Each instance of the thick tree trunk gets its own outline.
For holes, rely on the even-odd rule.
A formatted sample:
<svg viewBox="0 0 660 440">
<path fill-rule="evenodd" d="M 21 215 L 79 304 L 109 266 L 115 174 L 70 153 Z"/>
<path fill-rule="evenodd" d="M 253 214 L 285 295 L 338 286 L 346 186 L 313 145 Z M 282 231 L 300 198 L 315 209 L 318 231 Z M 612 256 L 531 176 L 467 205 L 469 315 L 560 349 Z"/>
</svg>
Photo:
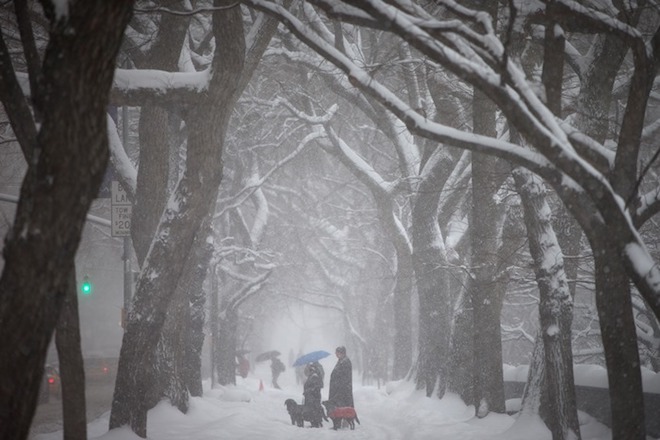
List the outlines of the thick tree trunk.
<svg viewBox="0 0 660 440">
<path fill-rule="evenodd" d="M 143 397 L 151 385 L 153 372 L 149 369 L 165 318 L 166 312 L 183 269 L 185 258 L 190 252 L 194 237 L 204 217 L 216 199 L 222 175 L 222 153 L 229 117 L 239 94 L 237 87 L 242 72 L 245 49 L 244 33 L 240 7 L 218 1 L 218 6 L 233 6 L 213 13 L 213 30 L 217 43 L 213 67 L 208 92 L 190 112 L 188 120 L 189 135 L 187 162 L 187 168 L 172 197 L 159 227 L 158 236 L 167 238 L 153 243 L 145 261 L 145 267 L 150 269 L 141 273 L 122 344 L 117 379 L 110 420 L 110 429 L 128 424 L 137 435 L 146 437 L 147 409 Z"/>
<path fill-rule="evenodd" d="M 167 110 L 158 107 L 146 106 L 141 111 L 139 128 L 140 160 L 137 177 L 136 197 L 131 220 L 131 236 L 139 267 L 142 268 L 156 231 L 168 198 L 169 158 L 169 139 L 171 134 Z"/>
<path fill-rule="evenodd" d="M 152 105 L 141 106 L 139 129 L 140 166 L 138 170 L 136 194 L 131 223 L 131 235 L 138 263 L 141 268 L 158 226 L 168 195 L 169 168 L 171 139 L 173 131 L 170 126 L 169 113 L 165 108 Z M 135 60 L 137 67 L 143 69 L 155 69 L 167 71 L 177 71 L 181 48 L 186 35 L 190 18 L 173 14 L 162 14 L 158 33 L 146 56 Z M 174 2 L 171 8 L 176 9 L 178 4 L 182 6 L 183 2 Z"/>
<path fill-rule="evenodd" d="M 188 407 L 188 384 L 191 384 L 198 396 L 202 394 L 201 373 L 201 348 L 203 344 L 204 296 L 202 287 L 213 250 L 206 242 L 208 234 L 208 215 L 200 228 L 200 232 L 196 237 L 190 254 L 186 261 L 175 295 L 169 308 L 158 351 L 156 370 L 158 374 L 154 400 L 154 404 L 164 397 L 169 398 L 172 404 L 186 414 Z M 197 305 L 195 325 L 197 329 L 193 336 L 191 313 L 191 307 L 194 301 Z"/>
<path fill-rule="evenodd" d="M 451 171 L 454 159 L 448 151 L 437 151 L 427 162 L 413 203 L 412 220 L 413 258 L 419 298 L 419 353 L 416 384 L 419 389 L 425 388 L 427 396 L 431 396 L 436 388 L 440 398 L 445 394 L 447 382 L 447 365 L 449 361 L 449 346 L 452 324 L 452 307 L 454 299 L 450 289 L 450 273 L 443 238 L 438 222 L 438 214 L 440 195 L 443 186 Z"/>
<path fill-rule="evenodd" d="M 448 367 L 447 390 L 459 395 L 465 403 L 469 403 L 474 401 L 474 384 L 473 380 L 474 360 L 473 315 L 472 306 L 469 296 L 463 291 L 457 301 L 457 307 L 453 319 L 453 325 L 451 334 L 450 349 L 450 357 Z M 452 291 L 462 291 L 464 287 L 451 282 L 451 286 Z"/>
<path fill-rule="evenodd" d="M 219 352 L 218 348 L 219 332 L 219 297 L 220 287 L 218 281 L 218 276 L 219 268 L 216 267 L 212 276 L 211 277 L 211 286 L 209 312 L 210 328 L 210 352 L 211 384 L 213 388 L 217 382 L 216 372 L 219 361 Z"/>
<path fill-rule="evenodd" d="M 523 392 L 520 412 L 521 416 L 535 416 L 539 415 L 544 416 L 541 412 L 544 400 L 547 400 L 544 386 L 546 378 L 545 365 L 545 353 L 542 334 L 541 336 L 540 331 L 537 335 L 529 365 L 528 375 Z"/>
<path fill-rule="evenodd" d="M 206 296 L 203 287 L 203 282 L 207 275 L 214 248 L 204 240 L 200 240 L 195 250 L 194 266 L 191 271 L 191 279 L 188 285 L 188 295 L 189 305 L 187 311 L 187 324 L 185 350 L 185 356 L 183 368 L 183 380 L 191 396 L 203 396 L 201 368 L 202 364 L 202 350 L 205 336 L 204 332 Z M 208 231 L 208 226 L 203 226 L 201 230 Z M 208 234 L 202 234 L 204 238 Z"/>
<path fill-rule="evenodd" d="M 55 340 L 58 356 L 62 391 L 61 395 L 63 419 L 63 440 L 85 440 L 87 436 L 85 381 L 85 376 L 81 346 L 80 328 L 78 306 L 77 287 L 75 271 L 72 271 L 60 314 L 56 330 Z"/>
<path fill-rule="evenodd" d="M 547 394 L 549 405 L 549 418 L 548 423 L 553 435 L 553 440 L 570 439 L 579 439 L 580 435 L 573 376 L 573 363 L 571 341 L 571 330 L 573 310 L 573 304 L 563 266 L 563 258 L 551 222 L 552 213 L 545 199 L 545 189 L 540 179 L 527 170 L 518 169 L 513 173 L 522 202 L 529 243 L 530 253 L 534 261 L 535 272 L 540 294 L 539 314 L 540 320 L 540 335 L 543 339 L 545 367 L 545 385 L 544 390 Z"/>
<path fill-rule="evenodd" d="M 505 409 L 501 340 L 501 310 L 505 287 L 500 284 L 505 282 L 501 277 L 497 253 L 503 215 L 497 206 L 494 197 L 507 175 L 501 159 L 472 153 L 472 214 L 470 220 L 471 259 L 472 275 L 468 282 L 468 290 L 473 308 L 474 354 L 474 403 L 478 417 L 485 417 L 490 411 L 505 413 Z M 482 93 L 475 89 L 473 100 L 474 115 L 474 133 L 495 136 L 495 105 Z"/>
<path fill-rule="evenodd" d="M 472 203 L 469 234 L 471 245 L 471 255 L 470 262 L 472 275 L 468 282 L 468 291 L 473 309 L 474 359 L 473 371 L 474 389 L 474 403 L 477 417 L 484 417 L 491 411 L 502 413 L 506 411 L 504 395 L 502 360 L 501 325 L 501 310 L 506 286 L 500 278 L 498 263 L 498 243 L 501 231 L 499 221 L 504 218 L 497 207 L 494 197 L 505 178 L 496 174 L 503 171 L 501 160 L 496 158 L 473 153 L 472 158 Z M 496 121 L 497 106 L 483 93 L 475 88 L 472 103 L 473 133 L 497 138 Z M 498 16 L 498 2 L 480 2 L 477 7 L 490 15 L 496 24 Z"/>
<path fill-rule="evenodd" d="M 167 317 L 162 332 L 156 355 L 154 368 L 155 374 L 151 405 L 155 405 L 164 397 L 169 399 L 172 405 L 177 407 L 184 415 L 188 409 L 188 392 L 183 381 L 182 373 L 184 360 L 186 336 L 186 318 L 189 312 L 187 292 L 182 286 L 188 264 L 187 262 L 184 274 L 179 281 L 179 285 L 167 311 Z"/>
<path fill-rule="evenodd" d="M 591 242 L 595 260 L 596 280 L 596 300 L 608 375 L 610 401 L 612 414 L 612 439 L 641 440 L 645 439 L 645 419 L 640 367 L 636 332 L 632 308 L 630 286 L 628 278 L 623 268 L 617 251 L 608 239 L 596 240 Z"/>
<path fill-rule="evenodd" d="M 416 383 L 418 389 L 425 389 L 426 395 L 430 397 L 436 389 L 439 397 L 443 397 L 446 387 L 446 364 L 449 358 L 449 340 L 451 328 L 451 298 L 448 286 L 448 274 L 446 268 L 446 260 L 438 260 L 439 249 L 428 249 L 424 251 L 417 248 L 413 254 L 419 298 L 419 352 Z"/>
<path fill-rule="evenodd" d="M 403 378 L 408 372 L 411 366 L 413 353 L 412 326 L 412 292 L 414 291 L 413 278 L 414 272 L 412 259 L 410 255 L 409 250 L 401 251 L 397 251 L 397 269 L 395 285 L 393 296 L 394 334 L 392 352 L 393 356 L 392 379 L 397 380 Z"/>
<path fill-rule="evenodd" d="M 48 346 L 59 317 L 86 215 L 101 183 L 108 157 L 106 112 L 115 59 L 124 30 L 132 10 L 132 1 L 107 2 L 90 0 L 76 5 L 65 18 L 55 21 L 53 5 L 47 2 L 43 5 L 53 20 L 43 64 L 42 96 L 34 98 L 43 104 L 39 133 L 30 148 L 35 148 L 22 186 L 13 226 L 6 238 L 3 251 L 5 263 L 0 281 L 0 334 L 4 335 L 0 349 L 0 440 L 17 440 L 26 438 L 35 409 Z M 5 64 L 0 70 L 0 81 L 6 82 L 5 72 L 12 66 Z"/>
</svg>

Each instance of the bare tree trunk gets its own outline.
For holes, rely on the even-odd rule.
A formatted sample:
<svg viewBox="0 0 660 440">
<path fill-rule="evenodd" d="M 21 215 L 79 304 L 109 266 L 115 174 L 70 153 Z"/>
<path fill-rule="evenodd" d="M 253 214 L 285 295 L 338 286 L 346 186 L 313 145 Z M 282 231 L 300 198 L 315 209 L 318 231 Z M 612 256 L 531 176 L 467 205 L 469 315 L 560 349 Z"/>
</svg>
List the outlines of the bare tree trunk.
<svg viewBox="0 0 660 440">
<path fill-rule="evenodd" d="M 53 3 L 42 4 L 51 23 L 49 38 L 41 73 L 40 90 L 33 91 L 33 101 L 43 103 L 41 110 L 42 119 L 38 131 L 31 119 L 23 120 L 24 128 L 31 127 L 35 136 L 28 138 L 22 148 L 33 151 L 23 183 L 13 225 L 5 240 L 3 252 L 5 264 L 0 279 L 0 330 L 4 340 L 0 347 L 0 440 L 19 440 L 27 437 L 36 406 L 48 345 L 55 329 L 74 265 L 74 258 L 89 207 L 100 186 L 108 159 L 106 111 L 117 51 L 132 10 L 132 1 L 107 2 L 90 0 L 76 5 L 66 17 L 56 19 Z M 13 68 L 4 40 L 0 37 L 0 99 L 7 105 L 8 91 L 22 97 L 13 73 Z"/>
<path fill-rule="evenodd" d="M 217 367 L 218 383 L 222 385 L 236 384 L 236 340 L 238 320 L 237 314 L 231 310 L 225 312 L 225 316 L 219 319 L 219 333 L 218 342 L 219 360 Z"/>
<path fill-rule="evenodd" d="M 63 417 L 63 440 L 85 440 L 87 436 L 85 383 L 85 375 L 82 356 L 76 278 L 74 269 L 70 276 L 56 330 L 55 341 L 58 355 L 62 392 L 61 396 Z"/>
<path fill-rule="evenodd" d="M 131 235 L 138 263 L 141 268 L 156 231 L 164 208 L 168 198 L 168 188 L 170 151 L 172 132 L 167 109 L 153 105 L 141 106 L 139 129 L 140 165 L 138 169 L 136 195 L 131 221 Z M 136 66 L 143 69 L 155 69 L 167 71 L 176 71 L 182 45 L 186 35 L 190 19 L 179 15 L 163 13 L 155 40 L 151 45 L 146 56 L 135 60 Z M 174 2 L 173 9 L 177 7 L 176 3 L 183 7 L 183 2 Z"/>
<path fill-rule="evenodd" d="M 179 280 L 179 285 L 169 306 L 166 319 L 156 353 L 155 361 L 153 366 L 155 373 L 153 391 L 149 393 L 153 398 L 149 407 L 155 406 L 163 397 L 169 398 L 172 405 L 177 407 L 184 415 L 188 409 L 188 392 L 183 381 L 182 373 L 184 359 L 186 336 L 186 317 L 189 309 L 187 290 L 183 287 L 189 265 L 187 261 L 183 276 Z"/>
<path fill-rule="evenodd" d="M 551 222 L 551 211 L 545 199 L 545 189 L 540 179 L 527 170 L 518 169 L 513 172 L 517 188 L 522 201 L 529 242 L 530 252 L 534 261 L 535 272 L 540 294 L 539 314 L 540 318 L 540 335 L 543 339 L 545 366 L 545 388 L 550 406 L 548 424 L 555 440 L 580 438 L 580 434 L 573 378 L 573 362 L 571 346 L 571 330 L 573 310 L 573 304 L 563 267 L 563 258 Z"/>
<path fill-rule="evenodd" d="M 542 334 L 537 334 L 529 366 L 528 375 L 523 392 L 520 412 L 522 416 L 531 416 L 542 415 L 543 400 L 547 400 L 544 394 L 545 390 L 544 384 L 546 379 L 545 366 L 545 353 Z"/>
<path fill-rule="evenodd" d="M 410 369 L 413 355 L 412 324 L 411 318 L 412 308 L 411 296 L 414 290 L 413 279 L 414 270 L 413 263 L 408 251 L 397 252 L 397 271 L 393 299 L 394 331 L 393 347 L 392 350 L 393 358 L 392 379 L 397 380 L 403 378 Z"/>
<path fill-rule="evenodd" d="M 641 440 L 646 439 L 644 406 L 637 338 L 632 308 L 630 286 L 627 276 L 620 262 L 617 251 L 607 239 L 591 241 L 595 260 L 596 280 L 596 300 L 608 375 L 610 401 L 612 414 L 612 439 Z"/>
<path fill-rule="evenodd" d="M 213 12 L 213 31 L 217 42 L 213 68 L 208 92 L 191 111 L 188 119 L 189 135 L 187 165 L 184 175 L 171 198 L 171 202 L 164 214 L 159 230 L 165 232 L 168 239 L 154 242 L 145 261 L 150 270 L 142 272 L 137 284 L 137 290 L 122 343 L 116 384 L 110 420 L 110 429 L 128 424 L 137 435 L 146 437 L 147 408 L 143 399 L 152 382 L 151 364 L 169 303 L 175 291 L 185 260 L 180 257 L 189 255 L 194 238 L 209 208 L 216 199 L 222 175 L 222 155 L 224 140 L 231 111 L 239 95 L 238 85 L 245 55 L 245 41 L 240 7 L 230 5 L 234 7 Z M 157 267 L 150 264 L 156 265 L 162 269 L 156 273 Z"/>
<path fill-rule="evenodd" d="M 220 287 L 218 281 L 218 274 L 219 268 L 216 266 L 211 277 L 211 286 L 209 311 L 210 329 L 210 366 L 212 387 L 214 387 L 217 382 L 217 376 L 216 372 L 219 361 L 219 351 L 218 347 L 219 333 L 219 297 Z"/>
<path fill-rule="evenodd" d="M 205 334 L 204 335 L 205 312 L 206 297 L 203 287 L 213 253 L 213 247 L 205 241 L 209 230 L 208 225 L 203 225 L 200 231 L 206 232 L 198 236 L 197 244 L 194 251 L 194 264 L 190 272 L 190 281 L 188 285 L 188 301 L 185 339 L 185 356 L 182 373 L 184 382 L 191 396 L 203 396 L 201 371 L 202 363 L 202 351 Z"/>
<path fill-rule="evenodd" d="M 473 313 L 472 306 L 469 295 L 463 290 L 463 286 L 458 283 L 450 283 L 452 291 L 461 292 L 457 301 L 453 318 L 453 325 L 451 334 L 450 349 L 450 357 L 448 367 L 447 389 L 459 395 L 465 403 L 474 402 L 474 383 L 473 379 L 474 363 Z"/>
<path fill-rule="evenodd" d="M 501 312 L 504 290 L 500 283 L 497 250 L 503 216 L 496 205 L 494 196 L 507 175 L 500 159 L 472 153 L 472 214 L 470 219 L 471 259 L 472 275 L 467 284 L 473 309 L 474 353 L 474 403 L 478 417 L 484 417 L 491 411 L 505 413 L 505 408 L 501 340 Z M 495 136 L 495 106 L 481 91 L 475 90 L 473 101 L 474 112 L 473 116 L 475 133 Z"/>
<path fill-rule="evenodd" d="M 454 158 L 448 151 L 438 150 L 428 161 L 422 173 L 422 179 L 417 190 L 412 213 L 413 259 L 419 298 L 419 353 L 416 382 L 418 389 L 425 388 L 427 396 L 431 396 L 436 388 L 440 398 L 444 395 L 447 383 L 447 366 L 450 356 L 449 346 L 452 323 L 452 307 L 454 299 L 449 287 L 450 276 L 444 242 L 438 222 L 438 214 L 440 195 L 443 186 L 451 171 Z"/>
</svg>

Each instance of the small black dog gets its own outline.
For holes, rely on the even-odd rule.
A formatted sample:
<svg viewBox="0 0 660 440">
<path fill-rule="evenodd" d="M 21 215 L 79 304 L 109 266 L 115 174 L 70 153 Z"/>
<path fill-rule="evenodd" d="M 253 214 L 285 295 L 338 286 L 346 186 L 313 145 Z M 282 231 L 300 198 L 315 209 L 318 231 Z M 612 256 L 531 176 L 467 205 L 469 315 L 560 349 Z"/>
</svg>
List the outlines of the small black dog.
<svg viewBox="0 0 660 440">
<path fill-rule="evenodd" d="M 284 403 L 291 418 L 292 425 L 296 425 L 299 427 L 303 427 L 304 423 L 303 414 L 303 406 L 298 404 L 292 399 L 286 399 Z"/>
<path fill-rule="evenodd" d="M 284 403 L 291 418 L 292 425 L 296 425 L 299 427 L 304 427 L 304 421 L 308 421 L 311 423 L 311 427 L 322 427 L 322 418 L 328 421 L 322 408 L 319 408 L 319 411 L 315 411 L 311 408 L 299 404 L 292 399 L 286 399 Z"/>
<path fill-rule="evenodd" d="M 323 401 L 322 403 L 326 408 L 328 417 L 332 420 L 333 424 L 333 429 L 336 430 L 340 428 L 343 420 L 347 420 L 346 421 L 352 431 L 355 427 L 355 420 L 360 425 L 360 421 L 354 408 L 350 407 L 337 407 L 333 402 L 329 401 Z"/>
</svg>

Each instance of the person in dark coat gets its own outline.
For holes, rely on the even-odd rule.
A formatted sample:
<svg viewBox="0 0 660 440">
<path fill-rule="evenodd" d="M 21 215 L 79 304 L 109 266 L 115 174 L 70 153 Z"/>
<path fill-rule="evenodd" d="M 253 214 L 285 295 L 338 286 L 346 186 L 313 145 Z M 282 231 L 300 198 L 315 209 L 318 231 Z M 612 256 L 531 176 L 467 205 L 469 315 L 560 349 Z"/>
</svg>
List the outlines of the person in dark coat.
<svg viewBox="0 0 660 440">
<path fill-rule="evenodd" d="M 276 357 L 271 358 L 272 386 L 277 389 L 281 389 L 277 382 L 280 375 L 286 369 L 284 364 Z"/>
<path fill-rule="evenodd" d="M 313 364 L 308 364 L 305 368 L 305 372 L 307 378 L 304 384 L 303 392 L 304 400 L 304 412 L 311 414 L 317 414 L 318 416 L 314 418 L 315 422 L 312 422 L 312 427 L 321 427 L 322 425 L 321 419 L 324 417 L 324 412 L 321 403 L 321 389 L 323 386 L 323 382 L 318 368 Z"/>
<path fill-rule="evenodd" d="M 342 346 L 336 348 L 336 355 L 338 359 L 337 363 L 332 372 L 330 377 L 329 388 L 329 396 L 328 400 L 338 407 L 354 407 L 352 384 L 352 364 L 346 353 L 346 348 Z"/>
</svg>

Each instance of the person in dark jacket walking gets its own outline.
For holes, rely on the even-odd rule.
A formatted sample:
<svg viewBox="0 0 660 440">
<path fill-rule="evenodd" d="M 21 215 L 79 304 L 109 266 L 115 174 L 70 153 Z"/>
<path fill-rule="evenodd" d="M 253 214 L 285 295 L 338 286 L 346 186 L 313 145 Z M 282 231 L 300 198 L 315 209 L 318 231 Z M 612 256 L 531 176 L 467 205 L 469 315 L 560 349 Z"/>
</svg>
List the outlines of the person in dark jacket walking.
<svg viewBox="0 0 660 440">
<path fill-rule="evenodd" d="M 286 369 L 284 364 L 276 357 L 271 358 L 272 386 L 277 389 L 281 389 L 277 382 L 280 375 Z"/>
<path fill-rule="evenodd" d="M 346 353 L 346 349 L 343 345 L 337 348 L 335 353 L 338 359 L 337 363 L 332 372 L 330 377 L 329 388 L 329 396 L 328 400 L 338 407 L 354 407 L 352 384 L 352 364 Z"/>
</svg>

